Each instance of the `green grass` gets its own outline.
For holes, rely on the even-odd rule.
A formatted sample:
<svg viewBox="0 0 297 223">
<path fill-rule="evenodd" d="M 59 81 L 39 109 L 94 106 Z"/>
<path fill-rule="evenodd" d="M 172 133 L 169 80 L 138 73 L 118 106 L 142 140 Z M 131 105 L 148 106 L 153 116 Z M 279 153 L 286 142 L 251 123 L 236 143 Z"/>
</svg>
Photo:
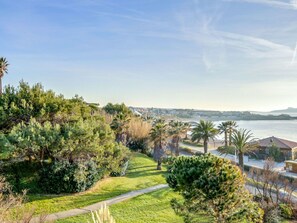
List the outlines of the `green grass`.
<svg viewBox="0 0 297 223">
<path fill-rule="evenodd" d="M 184 143 L 186 145 L 195 146 L 199 147 L 203 147 L 203 144 L 195 142 L 190 141 L 192 140 L 186 139 L 188 140 L 185 139 L 181 142 Z"/>
<path fill-rule="evenodd" d="M 137 197 L 131 199 L 117 204 L 113 205 L 109 208 L 113 217 L 114 217 L 117 223 L 178 223 L 182 223 L 183 219 L 175 214 L 173 210 L 170 205 L 171 199 L 180 197 L 169 189 L 163 189 L 153 192 Z M 84 222 L 91 221 L 91 217 L 89 213 L 85 215 L 82 215 L 57 221 L 57 223 L 65 223 Z M 206 222 L 210 222 L 208 218 L 201 214 L 201 223 Z"/>
<path fill-rule="evenodd" d="M 166 170 L 162 171 L 156 171 L 156 163 L 150 158 L 145 155 L 137 153 L 134 153 L 130 162 L 127 175 L 123 177 L 119 177 L 107 178 L 100 181 L 92 188 L 85 192 L 68 195 L 29 195 L 29 199 L 25 206 L 29 209 L 35 209 L 35 214 L 47 213 L 47 214 L 86 206 L 98 202 L 135 190 L 141 189 L 156 185 L 165 183 L 165 178 Z"/>
</svg>

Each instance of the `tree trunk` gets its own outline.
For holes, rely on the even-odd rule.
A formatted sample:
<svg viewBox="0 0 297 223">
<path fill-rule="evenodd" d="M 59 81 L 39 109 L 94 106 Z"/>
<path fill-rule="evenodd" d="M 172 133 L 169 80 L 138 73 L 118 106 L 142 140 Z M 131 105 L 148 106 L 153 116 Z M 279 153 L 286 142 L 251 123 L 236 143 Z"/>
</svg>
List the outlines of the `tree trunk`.
<svg viewBox="0 0 297 223">
<path fill-rule="evenodd" d="M 179 156 L 179 138 L 177 138 L 175 148 L 175 155 L 178 156 Z"/>
<path fill-rule="evenodd" d="M 2 77 L 0 77 L 0 95 L 2 95 Z"/>
<path fill-rule="evenodd" d="M 232 130 L 229 130 L 229 146 L 233 145 L 232 144 Z"/>
<path fill-rule="evenodd" d="M 239 165 L 242 170 L 244 170 L 244 153 L 240 151 L 239 152 L 238 154 L 239 158 Z"/>
<path fill-rule="evenodd" d="M 204 153 L 206 154 L 208 151 L 208 141 L 206 140 L 204 140 Z"/>
<path fill-rule="evenodd" d="M 162 170 L 162 162 L 160 158 L 157 162 L 157 170 Z"/>
<path fill-rule="evenodd" d="M 228 147 L 228 136 L 227 131 L 224 132 L 225 138 L 225 147 Z"/>
</svg>

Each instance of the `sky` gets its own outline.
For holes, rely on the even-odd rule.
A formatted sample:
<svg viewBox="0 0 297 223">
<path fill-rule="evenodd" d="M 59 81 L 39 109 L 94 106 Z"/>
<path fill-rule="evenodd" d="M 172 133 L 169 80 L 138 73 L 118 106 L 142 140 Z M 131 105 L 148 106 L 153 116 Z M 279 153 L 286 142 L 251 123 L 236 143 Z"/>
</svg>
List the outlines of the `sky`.
<svg viewBox="0 0 297 223">
<path fill-rule="evenodd" d="M 6 57 L 10 64 L 8 73 L 3 80 L 4 85 L 18 85 L 19 81 L 23 80 L 32 84 L 40 82 L 47 89 L 51 89 L 70 98 L 77 94 L 83 97 L 86 101 L 99 103 L 103 105 L 109 102 L 126 104 L 132 106 L 174 108 L 186 108 L 220 110 L 242 110 L 267 111 L 289 107 L 297 107 L 297 0 L 124 0 L 0 0 L 0 56 Z"/>
</svg>

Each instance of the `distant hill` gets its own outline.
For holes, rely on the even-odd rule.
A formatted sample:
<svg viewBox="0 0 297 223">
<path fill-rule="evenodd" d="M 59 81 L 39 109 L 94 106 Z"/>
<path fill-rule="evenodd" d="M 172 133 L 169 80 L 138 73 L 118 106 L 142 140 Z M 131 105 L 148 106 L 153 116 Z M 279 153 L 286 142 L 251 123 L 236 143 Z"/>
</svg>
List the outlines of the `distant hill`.
<svg viewBox="0 0 297 223">
<path fill-rule="evenodd" d="M 288 114 L 280 113 L 281 114 L 275 113 L 268 113 L 262 114 L 254 112 L 242 111 L 244 112 L 238 111 L 211 111 L 207 110 L 185 109 L 177 109 L 155 108 L 129 107 L 134 111 L 145 117 L 161 117 L 167 119 L 178 119 L 190 121 L 200 120 L 200 119 L 216 121 L 233 120 L 297 120 L 297 115 L 292 116 Z M 293 112 L 289 114 L 294 114 Z"/>
<path fill-rule="evenodd" d="M 270 112 L 273 113 L 284 113 L 282 114 L 291 113 L 297 113 L 297 108 L 289 107 L 287 109 L 279 110 L 275 110 Z"/>
</svg>

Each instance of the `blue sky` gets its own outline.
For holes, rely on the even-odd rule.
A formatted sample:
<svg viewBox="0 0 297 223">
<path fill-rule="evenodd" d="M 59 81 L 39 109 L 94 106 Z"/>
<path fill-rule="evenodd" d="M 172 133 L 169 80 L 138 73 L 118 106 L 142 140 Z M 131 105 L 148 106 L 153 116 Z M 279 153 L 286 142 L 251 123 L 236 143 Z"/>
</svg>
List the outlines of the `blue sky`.
<svg viewBox="0 0 297 223">
<path fill-rule="evenodd" d="M 20 1 L 0 0 L 0 56 L 6 57 L 10 61 L 9 74 L 4 77 L 3 83 L 15 85 L 22 79 L 32 84 L 40 81 L 47 89 L 52 89 L 69 97 L 79 94 L 90 102 L 99 102 L 102 106 L 108 102 L 124 102 L 130 106 L 191 108 L 221 110 L 253 110 L 266 111 L 290 106 L 297 107 L 297 59 L 296 54 L 297 32 L 297 0 L 145 0 L 24 0 Z"/>
</svg>

